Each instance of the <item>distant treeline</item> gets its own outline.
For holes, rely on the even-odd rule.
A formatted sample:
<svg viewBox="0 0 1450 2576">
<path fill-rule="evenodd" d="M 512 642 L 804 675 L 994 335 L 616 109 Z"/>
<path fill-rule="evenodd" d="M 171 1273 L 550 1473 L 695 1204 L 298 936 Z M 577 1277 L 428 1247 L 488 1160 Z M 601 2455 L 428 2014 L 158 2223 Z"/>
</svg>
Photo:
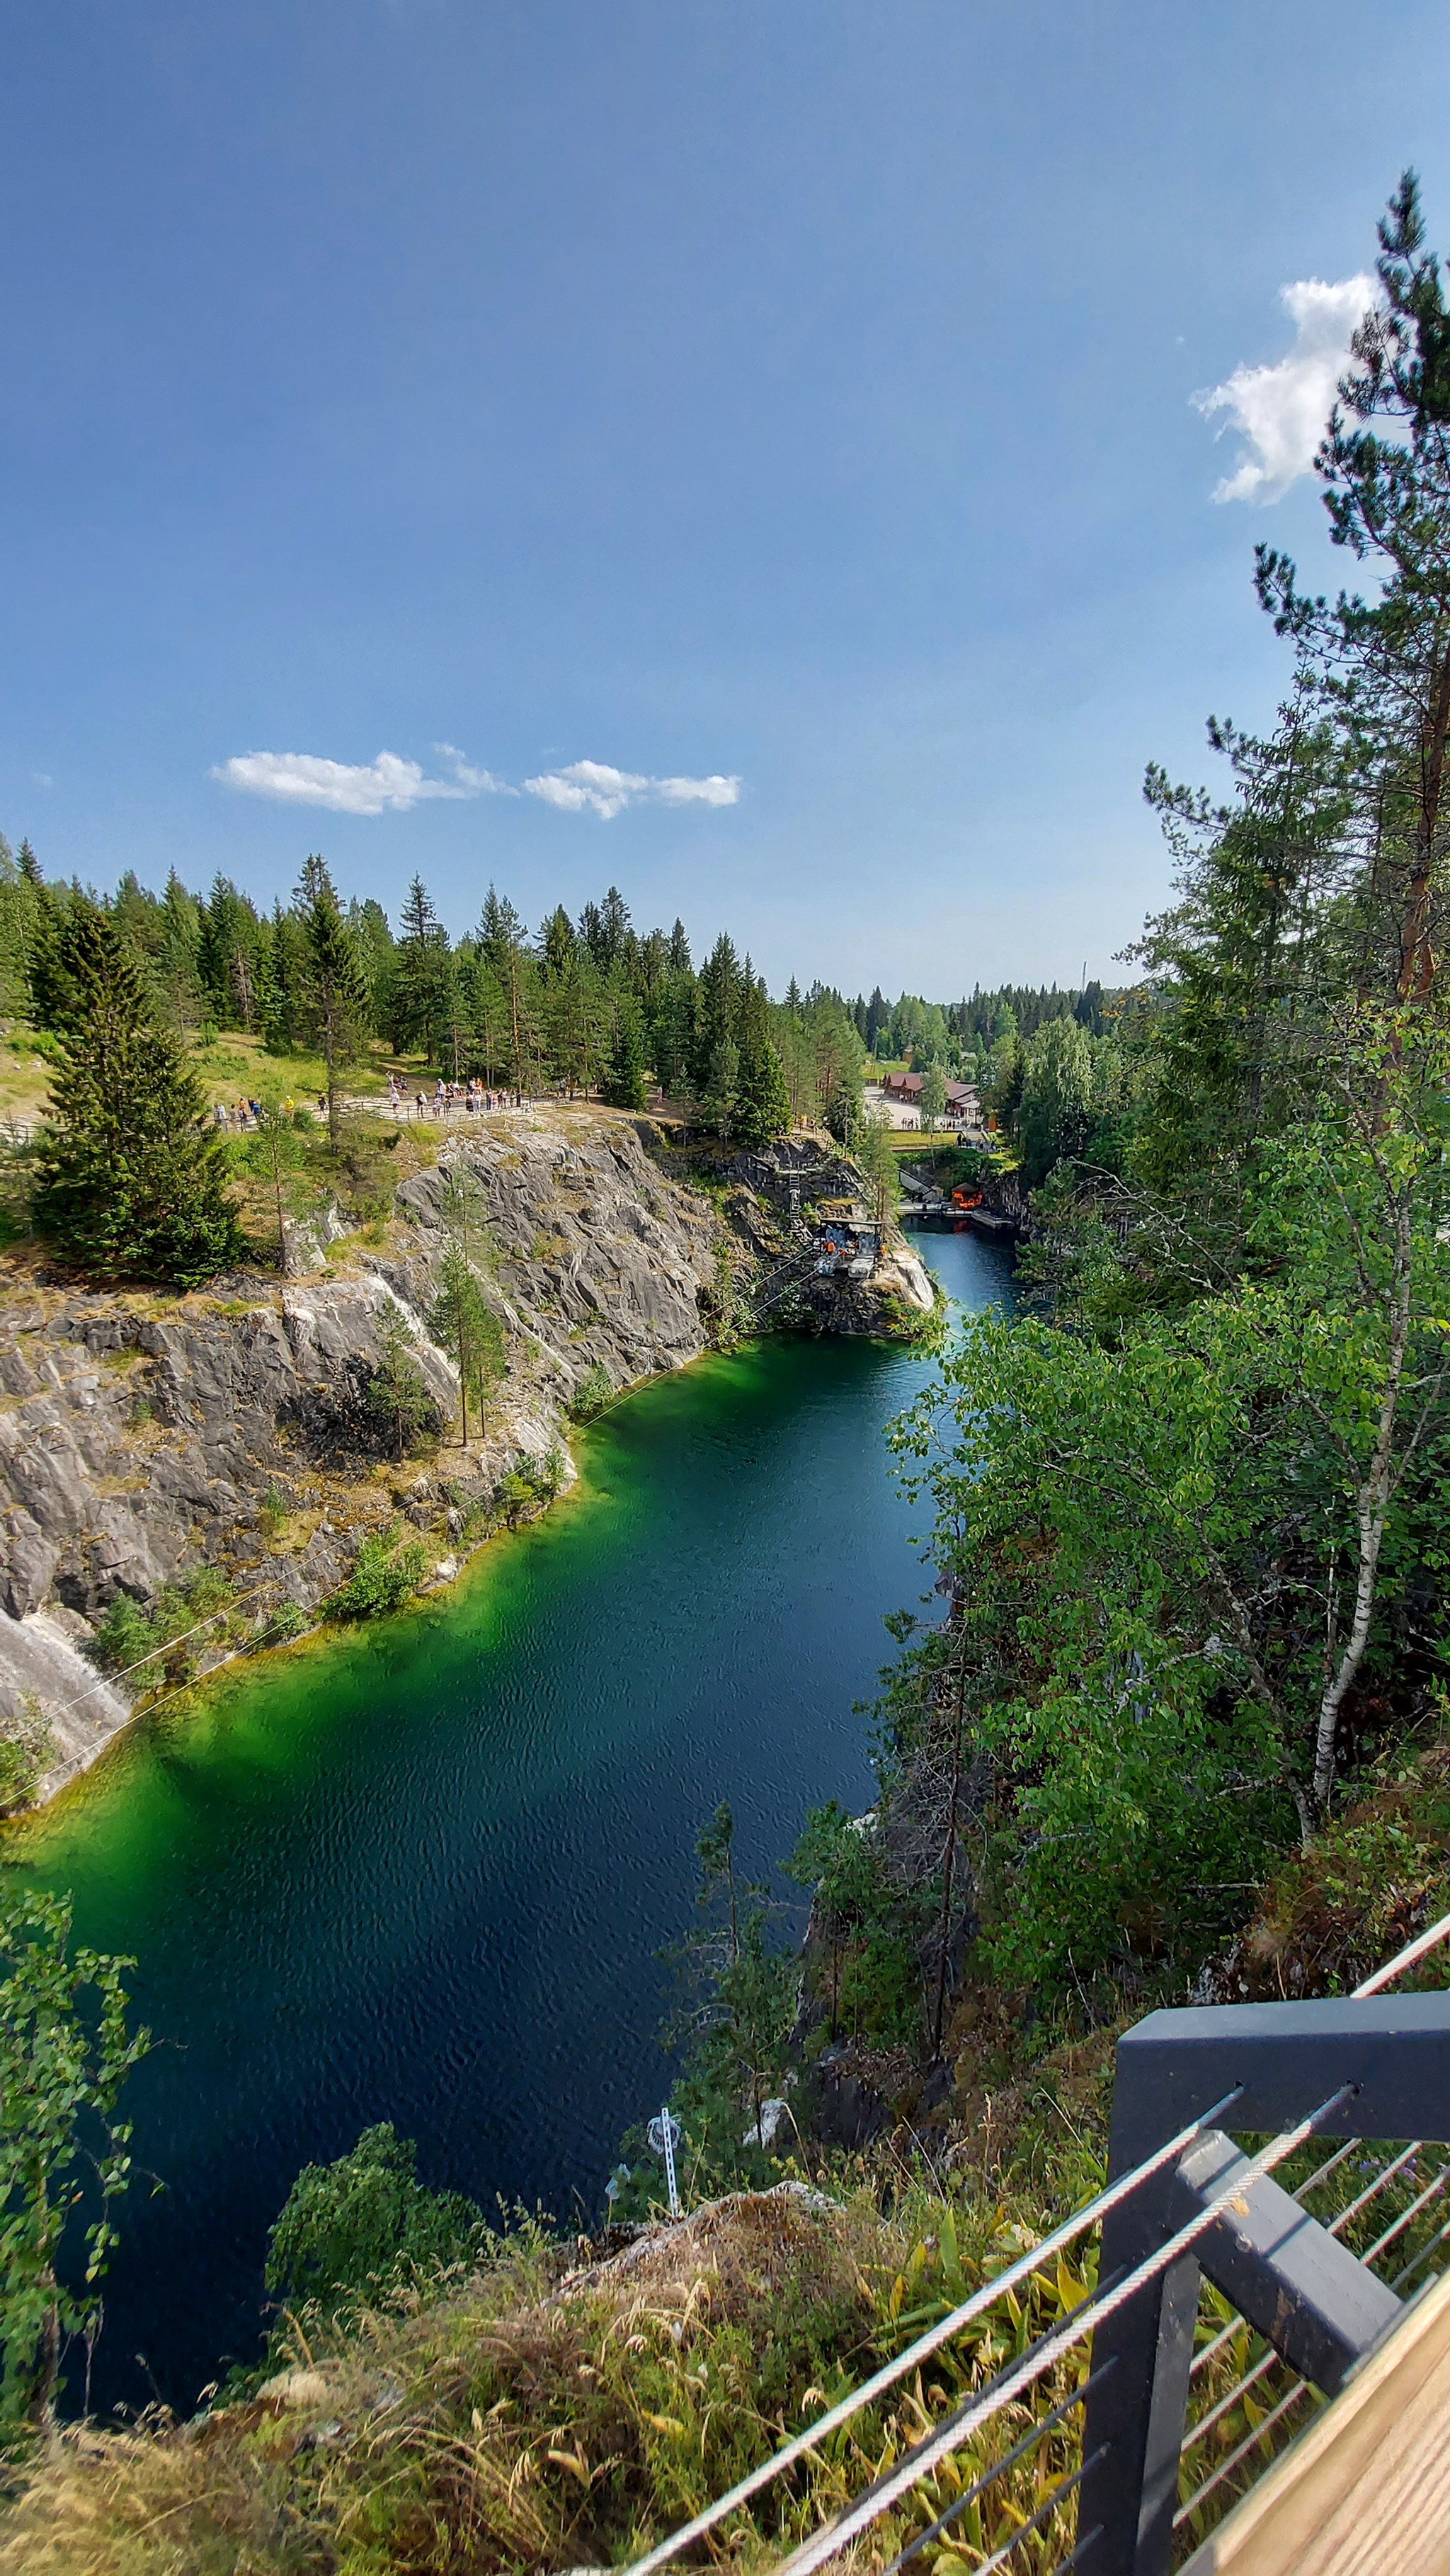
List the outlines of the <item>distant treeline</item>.
<svg viewBox="0 0 1450 2576">
<path fill-rule="evenodd" d="M 970 1075 L 985 1071 L 991 1046 L 1010 1033 L 1027 1039 L 1049 1019 L 1072 1016 L 1093 1036 L 1100 1031 L 1103 992 L 1007 987 L 942 1006 L 908 994 L 889 1004 L 879 990 L 852 1002 L 819 980 L 772 1003 L 750 957 L 723 931 L 697 969 L 683 922 L 641 933 L 617 887 L 573 918 L 557 905 L 531 934 L 510 900 L 489 888 L 476 930 L 454 942 L 439 921 L 423 881 L 414 878 L 395 927 L 377 900 L 336 897 L 351 968 L 346 975 L 349 1034 L 359 1054 L 376 1040 L 442 1074 L 528 1088 L 604 1093 L 635 1106 L 650 1072 L 669 1098 L 697 1103 L 710 1122 L 742 1137 L 772 1133 L 788 1116 L 820 1121 L 844 1138 L 855 1130 L 869 1058 L 902 1057 Z M 285 1055 L 317 1044 L 317 1009 L 304 888 L 266 912 L 220 873 L 206 895 L 190 892 L 174 871 L 159 896 L 126 873 L 113 896 L 47 879 L 28 841 L 15 854 L 0 840 L 0 1007 L 45 1029 L 63 1026 L 62 927 L 80 910 L 109 914 L 163 1021 L 178 1031 L 243 1030 Z M 321 860 L 308 860 L 307 883 L 331 881 Z"/>
<path fill-rule="evenodd" d="M 946 1006 L 904 992 L 894 1004 L 876 987 L 868 1001 L 858 996 L 852 1007 L 852 1016 L 868 1050 L 883 1061 L 911 1055 L 914 1065 L 934 1061 L 951 1068 L 967 1056 L 984 1056 L 995 1042 L 1010 1033 L 1028 1039 L 1050 1020 L 1071 1017 L 1093 1037 L 1103 1034 L 1105 1007 L 1113 997 L 1094 979 L 1081 992 L 1050 987 L 1005 986 L 984 992 L 978 984 L 970 997 Z"/>
</svg>

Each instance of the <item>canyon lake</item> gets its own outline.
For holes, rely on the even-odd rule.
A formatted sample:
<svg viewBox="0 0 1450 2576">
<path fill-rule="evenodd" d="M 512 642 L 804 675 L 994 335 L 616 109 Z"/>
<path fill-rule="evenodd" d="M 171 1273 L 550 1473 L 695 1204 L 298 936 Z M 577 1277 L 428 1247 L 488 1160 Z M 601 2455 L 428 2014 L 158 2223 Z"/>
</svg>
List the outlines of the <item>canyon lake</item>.
<svg viewBox="0 0 1450 2576">
<path fill-rule="evenodd" d="M 892 1484 L 882 1433 L 930 1372 L 920 1353 L 882 1343 L 776 1337 L 647 1385 L 577 1440 L 580 1486 L 535 1525 L 491 1542 L 452 1590 L 395 1618 L 264 1659 L 136 1722 L 56 1804 L 7 1835 L 7 1861 L 37 1883 L 73 1892 L 78 1938 L 135 1957 L 133 2011 L 159 2042 L 128 2090 L 137 2169 L 108 2278 L 90 2396 L 94 2412 L 160 2400 L 184 2413 L 232 2361 L 257 2357 L 266 2234 L 302 2164 L 334 2158 L 381 2119 L 418 2143 L 421 2178 L 483 2203 L 544 2207 L 562 2224 L 595 2224 L 622 2131 L 659 2102 L 669 2073 L 657 2036 L 671 1981 L 657 1954 L 693 1920 L 694 1834 L 723 1798 L 733 1807 L 744 1873 L 771 1875 L 815 1803 L 871 1799 L 865 1700 L 891 1652 L 882 1617 L 931 1590 L 911 1534 L 926 1527 Z M 1011 1301 L 1011 1256 L 963 1231 L 915 1238 L 948 1295 L 967 1310 Z"/>
</svg>

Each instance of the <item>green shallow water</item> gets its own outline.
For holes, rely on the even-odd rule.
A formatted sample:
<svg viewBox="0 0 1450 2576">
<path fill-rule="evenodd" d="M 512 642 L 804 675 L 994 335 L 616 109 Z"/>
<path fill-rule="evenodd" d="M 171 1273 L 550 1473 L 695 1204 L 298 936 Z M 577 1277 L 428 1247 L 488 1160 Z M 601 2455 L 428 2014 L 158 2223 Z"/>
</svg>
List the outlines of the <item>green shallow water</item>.
<svg viewBox="0 0 1450 2576">
<path fill-rule="evenodd" d="M 301 2163 L 341 2153 L 366 2123 L 387 2118 L 416 2140 L 429 2182 L 593 2215 L 622 2129 L 658 2100 L 667 2073 L 656 2040 L 666 1978 L 654 1954 L 691 1920 L 694 1831 L 722 1797 L 733 1804 L 745 1870 L 762 1875 L 789 1849 L 807 1806 L 834 1795 L 861 1804 L 871 1789 L 860 1700 L 889 1652 L 881 1617 L 926 1588 L 880 1434 L 923 1378 L 922 1361 L 888 1347 L 778 1339 L 650 1386 L 580 1442 L 581 1488 L 536 1526 L 491 1546 L 444 1599 L 377 1626 L 247 1666 L 195 1705 L 139 1722 L 57 1806 L 8 1837 L 8 1857 L 48 1885 L 71 1889 L 83 1938 L 136 1955 L 135 2005 L 163 2042 L 133 2084 L 137 2159 L 164 2188 L 129 2198 L 92 2389 L 98 2406 L 160 2397 L 184 2408 L 227 2361 L 256 2349 L 265 2232 Z M 1006 1256 L 968 1235 L 920 1238 L 951 1295 L 973 1307 L 1011 1295 Z"/>
</svg>

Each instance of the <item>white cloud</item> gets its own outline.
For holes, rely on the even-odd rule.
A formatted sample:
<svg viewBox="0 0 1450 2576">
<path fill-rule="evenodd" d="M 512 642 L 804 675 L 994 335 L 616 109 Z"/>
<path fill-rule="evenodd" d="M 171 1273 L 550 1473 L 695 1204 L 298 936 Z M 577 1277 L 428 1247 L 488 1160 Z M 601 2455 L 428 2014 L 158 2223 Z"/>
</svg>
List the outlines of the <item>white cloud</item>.
<svg viewBox="0 0 1450 2576">
<path fill-rule="evenodd" d="M 455 778 L 461 787 L 470 794 L 500 794 L 516 796 L 520 791 L 487 770 L 471 764 L 463 752 L 446 742 L 437 742 L 433 748 L 453 765 Z"/>
<path fill-rule="evenodd" d="M 739 777 L 713 774 L 702 778 L 680 777 L 664 777 L 652 781 L 654 793 L 660 802 L 675 806 L 698 803 L 719 807 L 733 805 L 739 801 L 740 783 Z"/>
<path fill-rule="evenodd" d="M 1333 284 L 1312 278 L 1283 287 L 1280 297 L 1295 325 L 1296 339 L 1286 356 L 1275 364 L 1240 366 L 1221 384 L 1192 398 L 1204 417 L 1228 413 L 1222 430 L 1235 429 L 1247 443 L 1235 470 L 1215 486 L 1214 501 L 1274 501 L 1312 465 L 1348 358 L 1351 335 L 1376 295 L 1374 280 L 1363 273 Z"/>
<path fill-rule="evenodd" d="M 633 803 L 734 805 L 741 794 L 739 777 L 649 777 L 585 759 L 524 781 L 524 790 L 471 763 L 457 747 L 440 741 L 433 748 L 452 770 L 451 777 L 428 777 L 418 763 L 385 751 L 367 764 L 346 764 L 313 754 L 257 752 L 232 757 L 212 769 L 212 777 L 241 791 L 357 816 L 407 811 L 421 801 L 432 799 L 467 800 L 486 794 L 516 796 L 525 791 L 564 812 L 592 811 L 608 820 Z"/>
<path fill-rule="evenodd" d="M 316 806 L 355 816 L 373 816 L 390 811 L 408 811 L 420 801 L 435 799 L 463 800 L 488 792 L 517 792 L 504 788 L 489 772 L 470 767 L 461 753 L 440 744 L 455 769 L 453 779 L 428 778 L 419 764 L 383 750 L 368 764 L 348 764 L 311 754 L 258 752 L 233 757 L 213 769 L 211 775 L 232 787 L 285 802 Z"/>
<path fill-rule="evenodd" d="M 525 779 L 525 790 L 561 811 L 591 810 L 607 821 L 635 802 L 657 802 L 672 806 L 700 803 L 718 807 L 736 804 L 740 793 L 740 778 L 715 774 L 704 778 L 644 776 L 583 759 L 556 771 Z"/>
</svg>

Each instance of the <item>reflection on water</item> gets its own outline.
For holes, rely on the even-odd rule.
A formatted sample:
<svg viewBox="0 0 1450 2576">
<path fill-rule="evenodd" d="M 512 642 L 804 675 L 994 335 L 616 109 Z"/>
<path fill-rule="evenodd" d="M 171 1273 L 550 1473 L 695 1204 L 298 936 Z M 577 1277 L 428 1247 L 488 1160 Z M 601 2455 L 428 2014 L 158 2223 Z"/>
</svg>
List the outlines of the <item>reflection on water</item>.
<svg viewBox="0 0 1450 2576">
<path fill-rule="evenodd" d="M 778 1339 L 654 1385 L 614 1412 L 580 1444 L 581 1489 L 535 1527 L 495 1543 L 447 1599 L 363 1632 L 270 1660 L 213 1689 L 199 1713 L 162 1712 L 131 1730 L 89 1778 L 11 1841 L 17 1858 L 47 1884 L 73 1887 L 81 1937 L 137 1956 L 135 2007 L 164 2043 L 134 2081 L 135 2155 L 162 2187 L 126 2203 L 93 2387 L 97 2407 L 159 2395 L 184 2409 L 227 2360 L 255 2350 L 264 2235 L 301 2163 L 335 2156 L 380 2118 L 416 2139 L 429 2183 L 592 2215 L 622 2130 L 659 2095 L 665 2072 L 656 2037 L 666 1977 L 655 1955 L 691 1918 L 694 1832 L 722 1797 L 733 1804 L 745 1870 L 762 1874 L 790 1847 L 806 1807 L 830 1796 L 863 1803 L 870 1789 L 859 1701 L 889 1653 L 882 1615 L 927 1590 L 880 1434 L 924 1377 L 920 1359 L 883 1346 Z M 916 1238 L 950 1293 L 972 1308 L 1010 1295 L 1007 1257 L 967 1235 Z"/>
</svg>

